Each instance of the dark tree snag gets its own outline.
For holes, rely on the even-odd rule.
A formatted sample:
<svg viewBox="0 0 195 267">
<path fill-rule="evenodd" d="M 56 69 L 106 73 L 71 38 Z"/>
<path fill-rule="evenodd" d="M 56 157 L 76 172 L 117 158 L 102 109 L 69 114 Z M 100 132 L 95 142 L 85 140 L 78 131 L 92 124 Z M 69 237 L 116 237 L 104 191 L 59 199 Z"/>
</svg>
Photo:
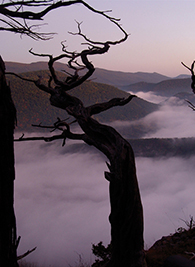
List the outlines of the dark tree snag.
<svg viewBox="0 0 195 267">
<path fill-rule="evenodd" d="M 15 107 L 12 101 L 11 96 L 10 89 L 6 82 L 5 75 L 5 69 L 4 62 L 0 56 L 0 123 L 1 127 L 0 136 L 0 219 L 1 224 L 0 229 L 0 264 L 5 267 L 12 267 L 18 266 L 17 263 L 16 251 L 17 247 L 16 226 L 14 210 L 13 206 L 14 184 L 15 175 L 14 166 L 14 157 L 13 138 L 13 134 L 16 118 L 16 112 Z"/>
<path fill-rule="evenodd" d="M 106 53 L 109 49 L 110 45 L 114 45 L 123 41 L 127 36 L 118 41 L 112 42 L 108 41 L 104 43 L 97 43 L 90 40 L 81 33 L 80 24 L 78 24 L 79 34 L 88 42 L 89 48 L 84 50 L 79 53 L 73 53 L 67 52 L 63 45 L 63 54 L 54 58 L 50 55 L 40 55 L 30 51 L 33 54 L 37 56 L 48 56 L 49 60 L 48 64 L 51 75 L 48 85 L 42 84 L 41 79 L 32 82 L 40 89 L 50 94 L 50 101 L 53 106 L 66 110 L 69 115 L 75 118 L 77 122 L 83 131 L 83 134 L 75 134 L 70 131 L 70 125 L 66 122 L 58 120 L 54 128 L 62 131 L 62 134 L 49 137 L 27 138 L 21 137 L 16 141 L 29 140 L 40 140 L 51 141 L 55 139 L 64 139 L 64 143 L 66 138 L 83 140 L 87 144 L 92 145 L 106 155 L 109 161 L 107 164 L 109 171 L 105 173 L 105 178 L 110 182 L 110 198 L 111 212 L 109 218 L 111 229 L 112 259 L 107 266 L 112 267 L 142 267 L 146 266 L 143 245 L 143 213 L 136 173 L 134 154 L 130 144 L 114 129 L 111 127 L 100 123 L 91 116 L 97 114 L 116 106 L 122 106 L 130 102 L 134 96 L 130 95 L 127 99 L 120 98 L 116 98 L 104 103 L 100 103 L 86 107 L 85 108 L 81 100 L 67 93 L 68 91 L 84 82 L 91 76 L 95 69 L 92 63 L 88 61 L 88 56 Z M 63 57 L 69 58 L 69 67 L 74 70 L 75 74 L 70 76 L 64 81 L 59 80 L 53 66 L 54 62 Z M 82 65 L 86 68 L 86 72 L 83 76 L 79 77 L 80 64 L 74 61 L 80 58 Z M 55 87 L 51 87 L 51 80 L 53 80 Z"/>
<path fill-rule="evenodd" d="M 91 44 L 103 46 L 101 48 L 93 46 L 89 49 L 80 53 L 69 53 L 63 45 L 65 54 L 56 58 L 50 57 L 49 68 L 51 73 L 51 77 L 48 83 L 48 87 L 41 84 L 41 80 L 34 83 L 41 89 L 51 94 L 52 98 L 51 102 L 55 105 L 64 108 L 64 102 L 67 110 L 71 114 L 71 107 L 77 104 L 77 108 L 79 112 L 80 100 L 74 98 L 62 93 L 72 89 L 82 83 L 90 77 L 94 71 L 93 65 L 87 60 L 87 55 L 91 55 L 104 53 L 108 50 L 110 45 L 114 45 L 122 42 L 126 40 L 128 36 L 119 23 L 119 19 L 114 18 L 108 15 L 108 11 L 100 11 L 95 9 L 84 1 L 80 0 L 65 1 L 41 0 L 28 0 L 16 1 L 6 0 L 1 2 L 0 7 L 0 31 L 7 31 L 21 34 L 37 40 L 47 40 L 53 37 L 53 33 L 40 33 L 38 29 L 40 25 L 30 25 L 28 21 L 42 21 L 45 15 L 54 10 L 61 7 L 65 7 L 76 4 L 81 4 L 89 10 L 104 17 L 117 26 L 124 34 L 124 38 L 118 41 L 109 41 L 105 43 L 94 43 L 81 34 L 80 25 L 78 23 L 79 35 L 83 36 L 85 40 Z M 9 86 L 7 86 L 5 76 L 5 65 L 0 57 L 0 123 L 1 127 L 0 138 L 0 212 L 1 216 L 0 237 L 0 265 L 7 267 L 13 267 L 18 266 L 17 261 L 16 252 L 19 241 L 16 236 L 16 225 L 13 205 L 14 193 L 14 177 L 15 179 L 14 166 L 13 135 L 16 111 L 12 101 Z M 65 85 L 58 80 L 53 67 L 53 63 L 63 57 L 69 58 L 69 67 L 74 70 L 74 74 L 66 80 Z M 74 139 L 78 138 L 89 143 L 89 137 L 85 134 L 79 136 L 71 133 L 68 128 L 56 139 L 63 138 L 65 143 L 66 136 Z M 82 77 L 78 77 L 78 71 L 86 67 L 89 71 Z M 81 58 L 84 65 L 78 68 L 79 64 L 74 61 L 78 58 Z M 56 85 L 55 91 L 50 86 L 53 79 Z M 83 107 L 82 110 L 89 115 L 89 111 Z M 72 66 L 76 63 L 77 67 Z M 97 110 L 95 107 L 91 110 Z M 50 141 L 48 138 L 44 141 Z"/>
</svg>

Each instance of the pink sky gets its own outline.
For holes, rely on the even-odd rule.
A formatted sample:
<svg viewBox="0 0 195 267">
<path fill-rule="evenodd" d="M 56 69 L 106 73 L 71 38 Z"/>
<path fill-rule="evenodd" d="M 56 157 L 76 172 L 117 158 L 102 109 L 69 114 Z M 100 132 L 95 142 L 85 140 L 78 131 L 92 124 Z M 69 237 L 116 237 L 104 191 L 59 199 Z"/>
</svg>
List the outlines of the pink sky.
<svg viewBox="0 0 195 267">
<path fill-rule="evenodd" d="M 195 44 L 194 35 L 194 18 L 195 2 L 186 0 L 175 1 L 161 0 L 150 1 L 146 0 L 103 0 L 89 0 L 87 2 L 96 8 L 103 10 L 113 9 L 113 16 L 121 18 L 121 22 L 124 28 L 130 35 L 126 42 L 110 49 L 109 53 L 92 59 L 96 67 L 113 70 L 129 72 L 135 72 L 139 71 L 150 72 L 157 72 L 172 77 L 176 76 L 182 73 L 188 73 L 186 69 L 179 63 L 183 61 L 189 66 L 194 59 Z M 69 50 L 79 49 L 82 40 L 76 37 L 69 36 L 68 31 L 76 31 L 77 27 L 74 20 L 83 21 L 82 27 L 83 31 L 89 38 L 103 41 L 109 38 L 120 38 L 121 36 L 117 28 L 100 16 L 92 13 L 80 5 L 74 5 L 74 6 L 54 11 L 47 15 L 44 22 L 48 23 L 48 26 L 43 26 L 40 30 L 45 31 L 59 32 L 54 39 L 46 42 L 40 41 L 34 41 L 28 38 L 10 33 L 1 32 L 1 40 L 7 40 L 1 43 L 0 53 L 5 61 L 30 62 L 41 60 L 39 58 L 35 58 L 27 52 L 32 46 L 35 52 L 48 53 L 56 55 L 61 53 L 61 49 L 60 42 L 66 39 Z"/>
</svg>

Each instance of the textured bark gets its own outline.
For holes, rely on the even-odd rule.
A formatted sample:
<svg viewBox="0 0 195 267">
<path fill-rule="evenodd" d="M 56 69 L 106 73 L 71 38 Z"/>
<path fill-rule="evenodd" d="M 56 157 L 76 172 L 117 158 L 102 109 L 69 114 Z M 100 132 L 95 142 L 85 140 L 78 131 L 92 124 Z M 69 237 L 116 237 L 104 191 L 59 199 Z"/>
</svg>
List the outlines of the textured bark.
<svg viewBox="0 0 195 267">
<path fill-rule="evenodd" d="M 50 99 L 51 105 L 66 110 L 69 115 L 73 116 L 83 131 L 83 134 L 75 134 L 70 131 L 70 125 L 64 121 L 59 120 L 54 125 L 54 129 L 62 130 L 62 134 L 50 137 L 26 138 L 21 137 L 16 141 L 29 140 L 41 140 L 50 141 L 61 138 L 64 139 L 63 145 L 66 138 L 84 140 L 88 145 L 92 145 L 106 155 L 109 161 L 107 164 L 109 171 L 105 173 L 105 177 L 110 183 L 110 198 L 111 212 L 109 218 L 111 230 L 112 257 L 107 266 L 112 267 L 142 267 L 146 266 L 144 253 L 143 230 L 143 213 L 136 173 L 134 154 L 130 144 L 113 128 L 107 125 L 102 124 L 95 120 L 92 116 L 98 114 L 116 106 L 122 106 L 130 102 L 134 95 L 130 95 L 127 99 L 119 98 L 114 98 L 104 103 L 98 103 L 85 108 L 81 100 L 67 93 L 70 90 L 81 84 L 91 76 L 95 69 L 91 62 L 88 59 L 88 55 L 102 54 L 109 50 L 109 45 L 114 43 L 109 42 L 101 43 L 101 46 L 94 46 L 94 41 L 92 47 L 79 53 L 73 53 L 71 55 L 66 50 L 64 54 L 54 58 L 51 55 L 37 54 L 31 51 L 32 54 L 40 56 L 49 56 L 49 60 L 48 64 L 51 76 L 47 86 L 41 82 L 41 79 L 37 80 L 22 79 L 32 82 L 41 90 L 45 91 L 51 95 Z M 64 81 L 60 81 L 57 76 L 53 66 L 54 62 L 63 57 L 70 57 L 69 66 L 75 70 L 74 75 L 70 76 Z M 86 73 L 80 78 L 78 74 L 79 69 L 72 66 L 76 58 L 80 58 L 86 69 Z M 56 87 L 50 86 L 52 79 Z M 79 27 L 79 35 L 81 33 Z"/>
<path fill-rule="evenodd" d="M 80 100 L 66 93 L 66 92 L 57 90 L 56 93 L 53 92 L 50 99 L 52 105 L 64 109 L 77 120 L 78 123 L 85 134 L 81 135 L 81 139 L 90 145 L 92 145 L 105 154 L 109 160 L 108 167 L 110 172 L 105 172 L 105 177 L 110 183 L 110 196 L 111 212 L 109 218 L 111 226 L 112 259 L 107 266 L 112 267 L 141 267 L 146 266 L 143 245 L 144 247 L 143 236 L 143 213 L 139 190 L 136 173 L 134 154 L 130 144 L 114 129 L 111 127 L 100 123 L 91 117 L 91 115 L 101 112 L 117 105 L 123 105 L 129 102 L 132 98 L 132 96 L 125 100 L 121 99 L 113 99 L 108 102 L 93 105 L 85 108 Z"/>
<path fill-rule="evenodd" d="M 43 138 L 45 137 L 38 138 L 48 142 L 60 138 L 64 139 L 63 145 L 66 138 L 82 140 L 88 144 L 92 145 L 106 155 L 109 161 L 107 164 L 109 171 L 105 173 L 105 177 L 110 183 L 110 196 L 111 212 L 109 218 L 111 229 L 112 259 L 107 266 L 112 267 L 142 267 L 146 266 L 143 245 L 143 213 L 136 173 L 134 154 L 130 145 L 116 130 L 109 126 L 102 124 L 95 120 L 92 116 L 98 114 L 116 106 L 122 106 L 130 102 L 134 95 L 129 95 L 128 99 L 118 98 L 114 98 L 104 103 L 98 103 L 85 108 L 81 100 L 67 93 L 69 91 L 85 82 L 93 73 L 95 69 L 88 56 L 99 55 L 108 52 L 110 46 L 122 43 L 127 39 L 128 35 L 121 27 L 114 18 L 109 18 L 124 33 L 124 37 L 117 41 L 95 42 L 88 38 L 81 32 L 80 23 L 78 23 L 78 33 L 73 34 L 82 36 L 88 45 L 88 49 L 83 50 L 80 52 L 68 52 L 62 42 L 62 48 L 63 54 L 56 57 L 46 54 L 38 54 L 30 50 L 32 55 L 44 57 L 49 57 L 48 65 L 51 75 L 47 86 L 41 82 L 41 77 L 37 80 L 32 80 L 19 77 L 24 80 L 32 82 L 41 90 L 45 91 L 51 95 L 50 99 L 51 105 L 66 110 L 69 115 L 73 117 L 77 122 L 83 131 L 83 134 L 75 134 L 70 131 L 70 124 L 64 121 L 59 120 L 54 124 L 54 128 L 62 131 L 61 135 Z M 59 81 L 53 65 L 58 60 L 63 58 L 69 58 L 68 64 L 70 68 L 74 73 L 69 75 L 65 81 Z M 37 140 L 37 138 L 23 138 L 23 136 L 17 141 L 28 140 Z M 85 70 L 85 73 L 79 76 L 79 70 Z"/>
<path fill-rule="evenodd" d="M 101 151 L 108 157 L 111 164 L 107 163 L 110 172 L 105 172 L 105 177 L 110 183 L 110 198 L 111 212 L 109 218 L 111 226 L 111 233 L 112 255 L 111 260 L 107 266 L 117 267 L 134 266 L 141 267 L 145 266 L 145 257 L 143 247 L 143 213 L 139 190 L 137 180 L 135 164 L 133 151 L 129 143 L 114 129 L 108 126 L 99 123 L 88 117 L 83 120 L 78 119 L 78 122 L 90 140 L 89 144 L 92 144 Z"/>
<path fill-rule="evenodd" d="M 24 34 L 34 39 L 41 39 L 45 40 L 50 39 L 51 35 L 37 32 L 32 30 L 34 25 L 30 26 L 27 22 L 30 20 L 42 20 L 44 16 L 52 10 L 64 6 L 69 6 L 75 4 L 81 4 L 89 10 L 106 18 L 118 28 L 123 34 L 123 38 L 114 41 L 98 42 L 92 41 L 81 33 L 80 23 L 78 23 L 78 33 L 73 34 L 83 36 L 89 48 L 79 53 L 66 51 L 66 47 L 62 44 L 65 54 L 55 58 L 49 55 L 49 67 L 51 74 L 51 78 L 48 87 L 41 84 L 39 80 L 34 83 L 41 89 L 51 94 L 51 103 L 56 106 L 66 110 L 71 115 L 75 117 L 85 134 L 80 135 L 72 134 L 68 128 L 63 133 L 63 138 L 82 139 L 87 143 L 96 147 L 106 155 L 110 161 L 110 173 L 106 172 L 105 177 L 110 180 L 110 190 L 111 212 L 110 219 L 113 250 L 113 260 L 111 266 L 144 266 L 143 247 L 143 227 L 142 208 L 136 176 L 133 152 L 130 145 L 112 128 L 101 124 L 91 118 L 91 116 L 117 105 L 123 105 L 130 101 L 130 97 L 126 102 L 121 99 L 114 99 L 104 104 L 100 104 L 85 108 L 80 100 L 65 93 L 86 81 L 93 73 L 95 69 L 86 56 L 106 53 L 109 49 L 110 45 L 116 45 L 122 43 L 127 39 L 128 35 L 119 23 L 120 20 L 108 15 L 108 12 L 100 11 L 95 9 L 82 0 L 64 1 L 56 1 L 58 2 L 40 0 L 36 1 L 8 2 L 0 4 L 0 14 L 6 18 L 1 20 L 4 26 L 0 27 L 0 31 L 7 31 Z M 17 266 L 16 255 L 17 244 L 16 233 L 16 225 L 13 205 L 14 167 L 13 134 L 15 118 L 15 108 L 11 98 L 10 90 L 6 83 L 5 76 L 5 68 L 2 60 L 0 57 L 0 123 L 1 127 L 0 136 L 0 209 L 1 218 L 0 239 L 0 261 L 4 262 L 4 267 Z M 74 75 L 70 76 L 64 83 L 58 80 L 53 67 L 53 63 L 57 60 L 64 57 L 69 59 L 68 65 L 74 71 Z M 78 70 L 87 69 L 85 75 L 79 77 Z M 56 85 L 55 90 L 50 87 L 52 79 Z M 84 68 L 77 63 L 78 57 L 82 61 Z M 61 138 L 61 136 L 59 136 L 53 139 Z M 39 12 L 36 11 L 39 6 Z M 48 141 L 48 138 L 43 139 Z"/>
<path fill-rule="evenodd" d="M 6 267 L 13 267 L 18 266 L 17 262 L 16 251 L 16 225 L 13 205 L 14 187 L 15 172 L 14 169 L 14 157 L 13 138 L 14 124 L 15 126 L 16 111 L 13 103 L 11 97 L 10 89 L 8 85 L 7 87 L 5 76 L 5 69 L 4 62 L 0 56 L 0 124 L 1 128 L 0 135 L 0 226 L 0 265 Z"/>
</svg>

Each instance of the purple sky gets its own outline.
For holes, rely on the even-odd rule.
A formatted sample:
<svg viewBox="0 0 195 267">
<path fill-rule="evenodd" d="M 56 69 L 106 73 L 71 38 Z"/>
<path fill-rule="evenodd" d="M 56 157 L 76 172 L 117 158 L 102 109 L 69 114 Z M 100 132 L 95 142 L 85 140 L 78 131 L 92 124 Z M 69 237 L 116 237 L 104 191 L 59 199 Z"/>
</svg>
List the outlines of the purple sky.
<svg viewBox="0 0 195 267">
<path fill-rule="evenodd" d="M 188 73 L 186 69 L 179 63 L 183 61 L 189 66 L 194 59 L 195 44 L 194 37 L 194 29 L 193 24 L 194 18 L 195 2 L 187 0 L 174 0 L 176 1 L 160 0 L 151 1 L 145 0 L 90 0 L 86 1 L 97 9 L 104 10 L 112 9 L 114 17 L 121 18 L 121 22 L 124 28 L 130 35 L 128 39 L 124 44 L 114 47 L 105 55 L 96 57 L 92 59 L 96 67 L 127 72 L 135 72 L 139 71 L 150 72 L 156 72 L 173 77 L 183 73 Z M 73 6 L 54 11 L 47 15 L 43 22 L 48 23 L 48 26 L 44 26 L 40 29 L 43 31 L 59 32 L 53 40 L 45 42 L 41 41 L 37 42 L 25 37 L 9 33 L 5 33 L 1 32 L 1 40 L 7 40 L 1 43 L 0 53 L 3 57 L 5 61 L 30 62 L 40 60 L 27 53 L 31 47 L 37 52 L 58 55 L 61 51 L 60 41 L 67 40 L 68 50 L 80 49 L 79 45 L 82 41 L 80 38 L 69 36 L 68 31 L 75 31 L 78 29 L 74 20 L 83 21 L 82 28 L 84 33 L 91 39 L 104 41 L 108 38 L 120 38 L 121 35 L 117 28 L 100 16 L 92 13 L 80 5 Z"/>
</svg>

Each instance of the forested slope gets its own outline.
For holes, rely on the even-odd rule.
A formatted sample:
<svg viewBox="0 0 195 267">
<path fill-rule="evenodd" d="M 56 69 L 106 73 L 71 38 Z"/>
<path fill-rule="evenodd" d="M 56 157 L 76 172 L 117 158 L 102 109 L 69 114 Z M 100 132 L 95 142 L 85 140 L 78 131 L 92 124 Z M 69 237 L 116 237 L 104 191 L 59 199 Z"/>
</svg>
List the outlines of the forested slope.
<svg viewBox="0 0 195 267">
<path fill-rule="evenodd" d="M 50 125 L 54 123 L 57 117 L 63 119 L 67 117 L 65 111 L 52 107 L 49 101 L 49 96 L 45 93 L 36 88 L 34 84 L 30 82 L 24 81 L 12 75 L 6 75 L 11 87 L 12 96 L 17 109 L 18 126 L 17 130 L 24 130 L 22 129 L 30 130 L 32 124 L 37 124 L 41 122 L 44 124 Z M 74 89 L 70 93 L 80 98 L 86 106 L 97 103 L 103 102 L 116 97 L 128 97 L 128 93 L 120 90 L 110 85 L 102 84 L 89 81 Z M 130 103 L 123 107 L 117 107 L 98 115 L 97 119 L 103 121 L 126 120 L 135 120 L 141 118 L 158 109 L 158 105 L 145 101 L 139 98 L 134 98 Z M 20 74 L 24 77 L 36 80 L 41 77 L 42 80 L 47 84 L 49 72 L 45 70 L 41 71 L 37 71 Z M 65 79 L 66 75 L 61 72 L 58 72 L 60 79 Z"/>
</svg>

